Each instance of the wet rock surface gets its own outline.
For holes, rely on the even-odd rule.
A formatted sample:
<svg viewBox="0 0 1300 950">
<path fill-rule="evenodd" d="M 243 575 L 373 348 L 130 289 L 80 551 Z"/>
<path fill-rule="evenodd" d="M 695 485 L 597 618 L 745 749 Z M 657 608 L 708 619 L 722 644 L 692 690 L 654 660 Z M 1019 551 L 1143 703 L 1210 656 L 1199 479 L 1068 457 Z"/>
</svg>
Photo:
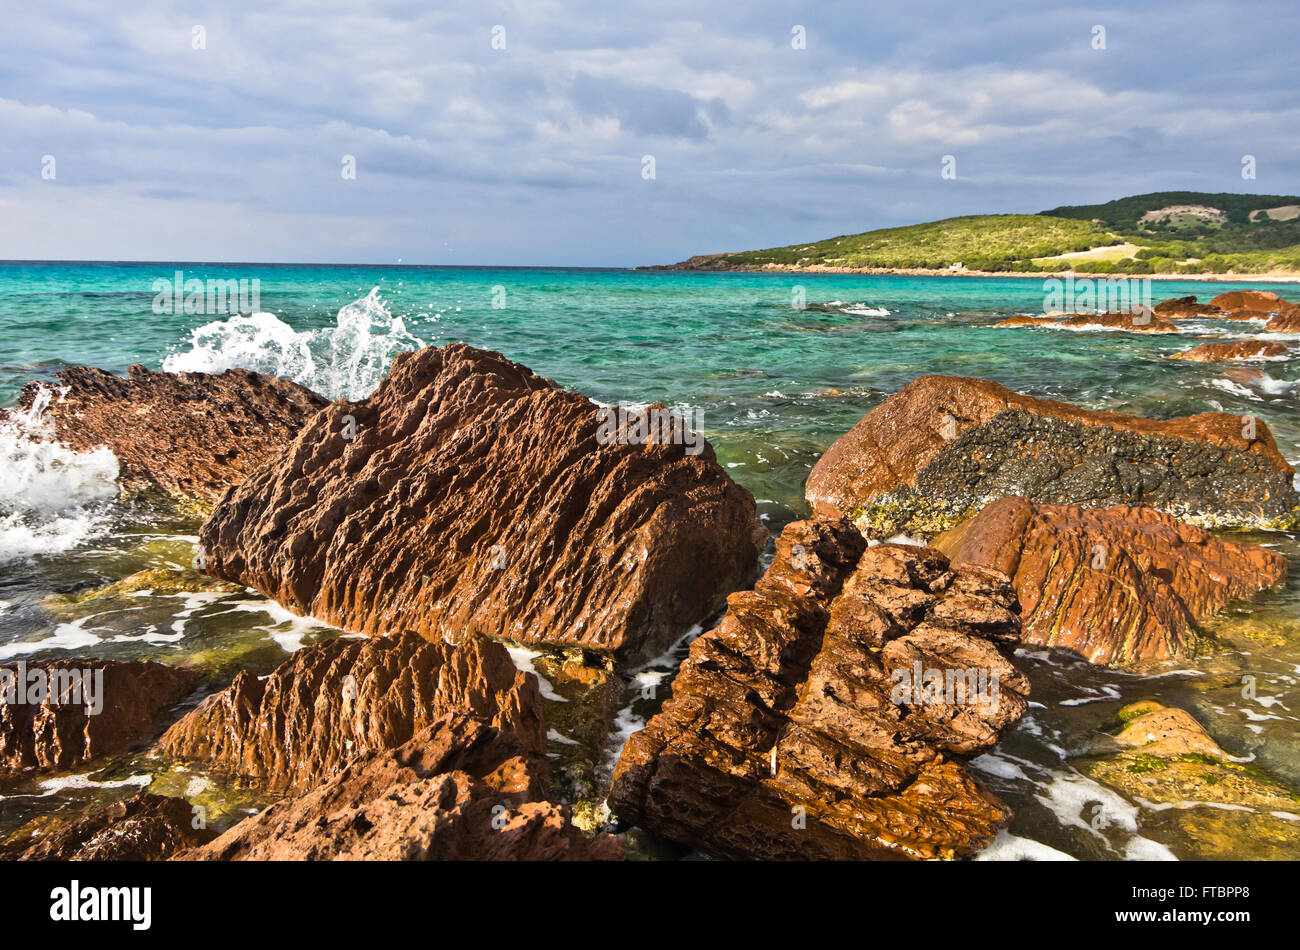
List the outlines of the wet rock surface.
<svg viewBox="0 0 1300 950">
<path fill-rule="evenodd" d="M 1265 315 L 1278 312 L 1282 308 L 1289 306 L 1288 302 L 1274 292 L 1246 290 L 1226 292 L 1215 297 L 1210 301 L 1210 305 L 1219 308 L 1225 316 L 1234 319 L 1249 319 L 1259 315 Z"/>
<path fill-rule="evenodd" d="M 1200 304 L 1197 297 L 1193 295 L 1167 299 L 1154 306 L 1153 311 L 1155 315 L 1167 320 L 1202 317 L 1221 318 L 1223 314 L 1219 307 L 1209 304 Z"/>
<path fill-rule="evenodd" d="M 1284 556 L 1256 545 L 1221 540 L 1203 530 L 1156 511 L 1122 506 L 1101 509 L 1035 504 L 1020 498 L 1003 498 L 991 504 L 976 517 L 936 538 L 933 544 L 958 565 L 975 565 L 1011 576 L 1020 607 L 1024 642 L 1070 650 L 1093 663 L 1122 664 L 1193 654 L 1199 641 L 1198 625 L 1235 598 L 1246 598 L 1284 583 L 1288 566 Z"/>
<path fill-rule="evenodd" d="M 158 735 L 171 718 L 171 709 L 198 686 L 200 677 L 196 672 L 149 662 L 70 658 L 29 663 L 16 663 L 0 667 L 0 698 L 9 682 L 15 685 L 18 702 L 0 701 L 0 774 L 28 769 L 64 770 L 125 751 Z M 43 685 L 39 698 L 32 691 L 38 683 Z"/>
<path fill-rule="evenodd" d="M 503 646 L 474 637 L 455 647 L 406 633 L 369 639 L 343 638 L 301 649 L 264 680 L 242 671 L 228 689 L 209 697 L 169 729 L 158 743 L 158 751 L 174 759 L 194 763 L 280 791 L 304 791 L 338 773 L 353 759 L 400 747 L 432 721 L 453 712 L 476 715 L 488 724 L 514 734 L 523 747 L 541 754 L 546 734 L 537 679 L 517 670 Z"/>
<path fill-rule="evenodd" d="M 1229 342 L 1201 344 L 1180 353 L 1174 354 L 1171 358 L 1197 362 L 1237 361 L 1280 358 L 1286 356 L 1289 351 L 1287 346 L 1278 342 L 1250 340 L 1242 340 Z"/>
<path fill-rule="evenodd" d="M 58 373 L 58 382 L 67 392 L 55 397 L 46 411 L 58 439 L 79 452 L 107 445 L 120 462 L 119 483 L 128 488 L 154 487 L 207 501 L 215 501 L 228 486 L 238 484 L 265 460 L 285 447 L 312 414 L 328 401 L 294 382 L 235 368 L 219 374 L 155 372 L 134 364 L 124 378 L 96 368 L 73 366 Z M 38 384 L 28 384 L 19 396 L 19 408 L 28 409 L 37 395 Z"/>
<path fill-rule="evenodd" d="M 546 766 L 518 736 L 493 728 L 475 717 L 453 714 L 436 719 L 403 745 L 354 762 L 337 775 L 304 795 L 282 801 L 237 825 L 211 843 L 176 856 L 183 860 L 612 860 L 623 856 L 617 839 L 604 834 L 590 838 L 570 823 L 567 809 L 544 800 Z"/>
<path fill-rule="evenodd" d="M 15 844 L 11 841 L 0 855 L 8 859 L 44 861 L 162 861 L 181 849 L 200 846 L 215 837 L 215 833 L 201 828 L 191 804 L 182 799 L 144 793 L 51 828 Z"/>
<path fill-rule="evenodd" d="M 971 515 L 995 498 L 1017 495 L 1041 502 L 1101 507 L 1137 503 L 1206 524 L 1283 527 L 1296 522 L 1300 501 L 1291 484 L 1293 474 L 1263 420 L 1217 412 L 1160 421 L 1080 408 L 1064 403 L 1020 395 L 990 381 L 942 376 L 920 377 L 876 408 L 829 448 L 809 474 L 805 494 L 817 517 L 849 516 L 871 536 L 888 537 L 901 531 L 929 537 Z"/>
<path fill-rule="evenodd" d="M 1007 816 L 1004 807 L 972 778 L 960 760 L 989 748 L 1025 711 L 1028 683 L 1009 660 L 1020 629 L 1006 577 L 978 568 L 951 570 L 944 556 L 931 549 L 889 544 L 870 547 L 848 520 L 791 523 L 778 540 L 775 561 L 753 590 L 733 594 L 721 625 L 695 639 L 661 712 L 627 742 L 618 763 L 608 804 L 619 819 L 725 858 L 945 858 L 970 853 L 989 841 Z M 983 693 L 969 677 L 983 671 Z"/>
<path fill-rule="evenodd" d="M 479 633 L 516 642 L 597 650 L 621 657 L 656 655 L 691 626 L 720 609 L 726 594 L 752 579 L 765 532 L 756 520 L 754 498 L 727 477 L 702 439 L 687 453 L 691 433 L 676 419 L 646 445 L 624 428 L 602 445 L 596 406 L 583 396 L 563 390 L 498 354 L 454 344 L 399 356 L 378 391 L 360 403 L 336 402 L 314 417 L 288 449 L 221 501 L 200 535 L 210 574 L 253 586 L 291 609 L 361 633 L 373 634 L 400 627 L 437 639 Z"/>
</svg>

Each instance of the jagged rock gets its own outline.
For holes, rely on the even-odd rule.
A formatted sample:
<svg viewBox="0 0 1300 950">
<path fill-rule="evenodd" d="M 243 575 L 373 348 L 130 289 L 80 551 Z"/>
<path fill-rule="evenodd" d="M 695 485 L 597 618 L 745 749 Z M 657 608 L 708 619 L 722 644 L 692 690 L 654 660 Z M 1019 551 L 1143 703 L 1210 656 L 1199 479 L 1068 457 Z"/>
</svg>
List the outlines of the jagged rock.
<svg viewBox="0 0 1300 950">
<path fill-rule="evenodd" d="M 183 799 L 141 793 L 135 797 L 115 803 L 28 839 L 20 850 L 10 852 L 5 856 L 19 860 L 93 861 L 133 861 L 162 860 L 185 848 L 200 846 L 215 837 L 215 832 L 196 827 L 194 809 Z"/>
<path fill-rule="evenodd" d="M 1050 326 L 1074 329 L 1094 327 L 1112 328 L 1145 333 L 1163 333 L 1178 332 L 1177 327 L 1153 313 L 1131 312 L 1111 312 L 1095 314 L 1090 313 L 1037 316 L 1019 315 L 1004 319 L 993 326 L 1003 328 L 1025 326 Z"/>
<path fill-rule="evenodd" d="M 126 750 L 159 734 L 168 719 L 170 708 L 195 689 L 200 678 L 196 672 L 151 662 L 72 658 L 0 666 L 0 773 L 32 768 L 65 770 Z M 35 686 L 39 681 L 47 686 L 43 700 L 32 702 L 39 694 L 24 691 L 24 686 Z M 16 684 L 18 701 L 12 703 L 2 698 L 9 682 Z"/>
<path fill-rule="evenodd" d="M 338 773 L 352 759 L 399 747 L 429 723 L 453 711 L 471 714 L 518 736 L 523 746 L 539 753 L 544 749 L 546 732 L 536 678 L 518 671 L 502 645 L 473 637 L 456 647 L 405 634 L 368 639 L 342 638 L 301 649 L 264 680 L 242 671 L 229 688 L 208 698 L 169 729 L 157 745 L 160 753 L 245 779 L 277 791 L 303 791 Z"/>
<path fill-rule="evenodd" d="M 1288 306 L 1289 302 L 1272 292 L 1247 290 L 1226 292 L 1211 299 L 1210 305 L 1219 308 L 1225 316 L 1234 319 L 1247 319 L 1257 316 L 1266 316 Z"/>
<path fill-rule="evenodd" d="M 1255 340 L 1242 340 L 1229 342 L 1200 344 L 1188 350 L 1172 355 L 1171 358 L 1197 362 L 1238 361 L 1283 357 L 1289 352 L 1287 347 L 1280 343 Z"/>
<path fill-rule="evenodd" d="M 997 497 L 1019 495 L 1040 502 L 1101 507 L 1117 504 L 1143 504 L 1203 524 L 1286 527 L 1300 522 L 1300 501 L 1291 483 L 1294 474 L 1262 419 L 1212 412 L 1163 421 L 1083 409 L 1065 403 L 1020 395 L 990 381 L 943 376 L 918 378 L 876 408 L 826 451 L 806 480 L 806 497 L 816 517 L 848 516 L 873 536 L 889 537 L 900 531 L 928 537 L 966 518 Z"/>
<path fill-rule="evenodd" d="M 219 374 L 153 372 L 138 364 L 129 367 L 127 379 L 96 368 L 73 366 L 58 373 L 59 384 L 67 390 L 52 401 L 45 415 L 53 421 L 56 438 L 78 452 L 106 445 L 120 461 L 119 482 L 129 488 L 152 486 L 208 501 L 215 500 L 228 486 L 238 484 L 261 463 L 287 445 L 308 418 L 327 403 L 325 399 L 292 382 L 236 368 Z M 28 410 L 36 398 L 40 384 L 30 382 L 19 395 L 18 407 Z"/>
<path fill-rule="evenodd" d="M 1208 304 L 1199 304 L 1195 295 L 1184 296 L 1184 297 L 1168 299 L 1154 306 L 1153 310 L 1156 316 L 1166 319 L 1178 319 L 1200 317 L 1208 317 L 1215 318 L 1223 316 L 1222 311 L 1216 306 Z"/>
<path fill-rule="evenodd" d="M 1004 498 L 990 504 L 978 516 L 940 536 L 932 543 L 958 565 L 973 565 L 996 570 L 1012 578 L 1020 606 L 1024 642 L 1071 650 L 1093 663 L 1118 664 L 1188 655 L 1198 643 L 1197 626 L 1230 601 L 1283 585 L 1288 565 L 1283 555 L 1255 545 L 1220 540 L 1199 528 L 1153 510 L 1120 506 L 1102 509 L 1033 504 L 1021 498 Z"/>
<path fill-rule="evenodd" d="M 1012 592 L 1004 576 L 979 568 L 950 569 L 946 558 L 932 549 L 890 544 L 869 547 L 849 521 L 791 523 L 778 540 L 775 561 L 753 590 L 732 595 L 722 624 L 694 640 L 661 712 L 627 742 L 618 763 L 608 804 L 620 819 L 726 858 L 944 858 L 970 853 L 989 841 L 1007 816 L 1005 808 L 970 776 L 959 759 L 989 749 L 1026 709 L 1027 679 L 1010 663 L 1019 628 Z"/>
<path fill-rule="evenodd" d="M 1269 318 L 1265 328 L 1268 332 L 1291 333 L 1300 333 L 1300 304 L 1288 304 L 1275 315 Z"/>
<path fill-rule="evenodd" d="M 402 746 L 354 762 L 336 776 L 300 797 L 284 800 L 232 827 L 212 843 L 176 856 L 180 860 L 583 860 L 621 858 L 619 840 L 603 834 L 591 839 L 570 823 L 567 809 L 543 800 L 545 766 L 518 736 L 492 728 L 474 717 L 452 714 L 435 720 Z"/>
<path fill-rule="evenodd" d="M 337 402 L 315 417 L 287 450 L 223 499 L 200 534 L 209 573 L 255 587 L 289 608 L 363 634 L 401 628 L 438 638 L 477 633 L 523 643 L 581 647 L 627 657 L 658 654 L 693 625 L 720 609 L 727 593 L 750 581 L 766 531 L 756 522 L 754 498 L 728 478 L 702 437 L 686 451 L 693 436 L 675 416 L 651 444 L 628 444 L 638 433 L 600 444 L 597 406 L 497 354 L 452 344 L 398 356 L 389 375 L 372 396 L 358 403 Z"/>
</svg>

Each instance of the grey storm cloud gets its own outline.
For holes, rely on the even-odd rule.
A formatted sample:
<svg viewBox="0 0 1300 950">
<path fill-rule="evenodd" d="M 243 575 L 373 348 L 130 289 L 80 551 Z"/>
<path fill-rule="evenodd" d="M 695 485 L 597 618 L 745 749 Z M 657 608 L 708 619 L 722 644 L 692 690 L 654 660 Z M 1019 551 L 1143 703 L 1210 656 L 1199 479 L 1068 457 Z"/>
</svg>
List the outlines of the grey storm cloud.
<svg viewBox="0 0 1300 950">
<path fill-rule="evenodd" d="M 713 127 L 726 121 L 729 114 L 725 103 L 718 97 L 705 101 L 684 92 L 606 77 L 597 77 L 584 73 L 576 77 L 571 88 L 571 98 L 580 111 L 588 115 L 616 117 L 623 127 L 633 132 L 648 135 L 660 135 L 699 141 L 707 140 Z"/>
</svg>

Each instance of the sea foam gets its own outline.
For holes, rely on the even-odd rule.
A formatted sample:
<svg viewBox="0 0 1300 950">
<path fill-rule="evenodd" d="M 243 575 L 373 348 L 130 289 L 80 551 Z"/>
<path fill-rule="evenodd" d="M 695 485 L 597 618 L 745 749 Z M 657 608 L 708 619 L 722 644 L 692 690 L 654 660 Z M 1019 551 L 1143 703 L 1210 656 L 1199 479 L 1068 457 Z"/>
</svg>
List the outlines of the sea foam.
<svg viewBox="0 0 1300 950">
<path fill-rule="evenodd" d="M 0 481 L 0 563 L 69 550 L 96 534 L 107 522 L 110 504 L 117 495 L 118 460 L 106 446 L 80 454 L 57 442 L 52 423 L 44 414 L 56 392 L 41 386 L 28 411 L 13 410 L 0 421 L 0 469 L 6 474 Z"/>
<path fill-rule="evenodd" d="M 237 367 L 290 379 L 331 399 L 361 400 L 371 393 L 388 372 L 394 357 L 401 352 L 419 350 L 428 344 L 408 331 L 403 318 L 393 315 L 375 287 L 365 296 L 339 309 L 335 326 L 299 332 L 273 314 L 261 312 L 211 322 L 192 331 L 189 350 L 172 354 L 163 360 L 163 369 L 169 372 L 191 371 L 216 373 Z"/>
</svg>

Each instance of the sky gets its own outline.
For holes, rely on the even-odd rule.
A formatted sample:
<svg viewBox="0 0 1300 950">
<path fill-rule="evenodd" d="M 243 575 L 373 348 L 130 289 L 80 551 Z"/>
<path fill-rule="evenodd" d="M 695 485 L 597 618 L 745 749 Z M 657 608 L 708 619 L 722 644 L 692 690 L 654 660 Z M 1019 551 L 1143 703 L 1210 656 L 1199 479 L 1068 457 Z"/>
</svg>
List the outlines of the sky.
<svg viewBox="0 0 1300 950">
<path fill-rule="evenodd" d="M 1035 211 L 1159 190 L 1300 192 L 1300 85 L 1295 82 L 1300 3 L 1280 2 L 969 3 L 569 2 L 310 2 L 126 3 L 11 0 L 0 37 L 0 259 L 142 260 L 589 266 L 671 263 L 695 254 L 776 246 L 962 214 Z M 1255 179 L 1241 177 L 1246 155 L 1254 156 Z"/>
</svg>

